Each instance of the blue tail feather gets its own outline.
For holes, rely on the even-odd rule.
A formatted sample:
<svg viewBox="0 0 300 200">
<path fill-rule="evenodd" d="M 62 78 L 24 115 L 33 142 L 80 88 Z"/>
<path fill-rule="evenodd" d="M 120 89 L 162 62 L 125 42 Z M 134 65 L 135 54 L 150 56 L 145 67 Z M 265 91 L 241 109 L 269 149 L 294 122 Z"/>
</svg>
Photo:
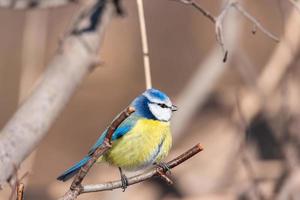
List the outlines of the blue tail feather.
<svg viewBox="0 0 300 200">
<path fill-rule="evenodd" d="M 87 156 L 85 157 L 77 163 L 67 170 L 62 174 L 58 177 L 57 176 L 57 180 L 64 181 L 66 181 L 75 175 L 80 169 L 80 168 L 90 160 L 90 158 L 91 157 Z"/>
</svg>

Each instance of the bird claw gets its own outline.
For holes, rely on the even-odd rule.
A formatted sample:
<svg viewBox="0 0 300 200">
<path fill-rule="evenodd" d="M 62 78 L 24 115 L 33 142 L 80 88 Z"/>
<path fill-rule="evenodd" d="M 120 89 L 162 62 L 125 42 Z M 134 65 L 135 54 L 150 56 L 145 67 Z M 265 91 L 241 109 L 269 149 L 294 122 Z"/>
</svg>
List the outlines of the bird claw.
<svg viewBox="0 0 300 200">
<path fill-rule="evenodd" d="M 122 183 L 121 187 L 123 190 L 124 193 L 126 189 L 129 184 L 128 183 L 128 179 L 125 174 L 123 174 L 122 170 L 119 166 L 119 170 L 121 178 L 121 183 Z"/>
<path fill-rule="evenodd" d="M 171 174 L 171 170 L 167 164 L 168 163 L 161 162 L 159 163 L 158 163 L 153 164 L 159 167 L 162 168 L 163 171 L 168 174 Z"/>
<path fill-rule="evenodd" d="M 122 173 L 121 178 L 122 186 L 121 187 L 123 190 L 124 193 L 128 185 L 128 181 L 127 177 L 123 174 Z"/>
</svg>

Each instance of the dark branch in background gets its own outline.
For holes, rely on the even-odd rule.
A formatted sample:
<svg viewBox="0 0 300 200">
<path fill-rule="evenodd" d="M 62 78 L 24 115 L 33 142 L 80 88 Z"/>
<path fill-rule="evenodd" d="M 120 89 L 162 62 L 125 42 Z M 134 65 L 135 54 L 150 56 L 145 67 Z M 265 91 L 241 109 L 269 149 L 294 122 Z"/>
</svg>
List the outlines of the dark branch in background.
<svg viewBox="0 0 300 200">
<path fill-rule="evenodd" d="M 81 184 L 84 178 L 90 169 L 100 156 L 106 153 L 111 147 L 111 139 L 113 134 L 120 124 L 129 116 L 135 111 L 133 107 L 129 107 L 123 111 L 111 124 L 108 129 L 106 136 L 102 145 L 101 145 L 92 153 L 91 158 L 80 170 L 76 175 L 71 185 L 70 189 L 73 190 L 81 190 L 82 188 Z"/>
<path fill-rule="evenodd" d="M 237 130 L 240 130 L 241 133 L 245 133 L 245 136 L 240 143 L 239 152 L 241 159 L 242 165 L 244 166 L 248 180 L 252 183 L 251 184 L 249 191 L 253 190 L 256 199 L 263 200 L 264 198 L 263 193 L 260 188 L 258 183 L 258 179 L 256 176 L 255 171 L 252 165 L 252 163 L 249 157 L 247 157 L 246 153 L 247 147 L 247 143 L 249 139 L 251 132 L 246 130 L 249 123 L 246 119 L 241 107 L 238 95 L 236 95 L 236 108 L 238 116 L 239 121 L 240 122 L 236 124 L 237 126 Z"/>
<path fill-rule="evenodd" d="M 213 23 L 215 24 L 215 32 L 217 40 L 217 41 L 221 47 L 224 54 L 223 61 L 224 62 L 226 62 L 228 53 L 228 51 L 225 47 L 224 43 L 223 28 L 223 22 L 225 18 L 226 15 L 231 8 L 234 8 L 245 17 L 250 21 L 253 23 L 255 28 L 257 27 L 267 36 L 276 42 L 280 42 L 279 41 L 278 37 L 274 36 L 272 33 L 262 26 L 260 22 L 257 20 L 250 14 L 237 2 L 233 2 L 229 1 L 221 12 L 217 17 L 215 17 L 198 3 L 192 0 L 171 0 L 191 6 L 201 13 Z M 254 31 L 251 32 L 255 33 Z"/>
</svg>

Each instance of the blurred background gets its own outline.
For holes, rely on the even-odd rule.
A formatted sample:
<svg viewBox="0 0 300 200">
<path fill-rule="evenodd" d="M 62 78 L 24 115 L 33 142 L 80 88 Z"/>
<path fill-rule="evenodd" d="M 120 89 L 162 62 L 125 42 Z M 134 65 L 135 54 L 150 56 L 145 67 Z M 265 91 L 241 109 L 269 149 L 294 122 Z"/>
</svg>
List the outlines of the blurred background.
<svg viewBox="0 0 300 200">
<path fill-rule="evenodd" d="M 200 142 L 205 150 L 172 171 L 172 178 L 176 184 L 168 186 L 158 178 L 128 187 L 124 193 L 120 190 L 81 195 L 78 199 L 104 199 L 108 200 L 121 199 L 169 200 L 174 199 L 198 200 L 300 199 L 299 149 L 300 145 L 300 109 L 299 105 L 300 95 L 299 41 L 300 35 L 300 12 L 287 0 L 245 0 L 241 2 L 243 7 L 257 19 L 269 31 L 281 39 L 278 44 L 258 30 L 252 35 L 253 25 L 232 8 L 224 20 L 224 43 L 229 52 L 227 63 L 222 63 L 223 53 L 216 40 L 214 25 L 194 8 L 172 1 L 165 1 L 153 0 L 144 2 L 148 35 L 153 86 L 167 93 L 179 108 L 172 121 L 172 128 L 174 136 L 174 145 L 167 160 L 172 158 Z M 80 87 L 42 142 L 21 167 L 20 176 L 28 171 L 25 188 L 25 200 L 42 200 L 55 199 L 65 193 L 71 183 L 56 182 L 56 176 L 83 157 L 91 146 L 117 113 L 127 106 L 134 98 L 145 90 L 145 82 L 136 2 L 132 0 L 122 1 L 126 13 L 125 17 L 114 17 L 105 35 L 105 41 L 100 53 L 103 64 L 90 74 Z M 0 110 L 0 123 L 2 128 L 32 88 L 55 53 L 60 39 L 69 26 L 72 19 L 79 9 L 79 5 L 72 4 L 51 9 L 16 11 L 4 8 L 0 9 Z M 104 165 L 95 165 L 84 183 L 97 183 L 119 179 L 118 169 Z M 215 16 L 221 12 L 225 1 L 211 0 L 197 0 L 200 4 Z M 0 199 L 7 200 L 10 193 L 9 188 L 5 188 L 0 194 Z"/>
</svg>

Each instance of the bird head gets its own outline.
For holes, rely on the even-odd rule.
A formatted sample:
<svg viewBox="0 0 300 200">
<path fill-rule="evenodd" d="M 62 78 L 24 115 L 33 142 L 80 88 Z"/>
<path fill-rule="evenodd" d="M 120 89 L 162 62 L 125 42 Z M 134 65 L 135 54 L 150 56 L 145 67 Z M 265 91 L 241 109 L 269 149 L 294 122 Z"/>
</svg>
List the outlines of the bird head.
<svg viewBox="0 0 300 200">
<path fill-rule="evenodd" d="M 171 118 L 173 112 L 177 110 L 177 107 L 174 105 L 172 103 L 168 96 L 166 94 L 159 90 L 155 89 L 152 88 L 147 90 L 139 96 L 132 102 L 132 106 L 134 107 L 136 111 L 135 112 L 142 117 L 163 121 L 169 121 Z"/>
</svg>

